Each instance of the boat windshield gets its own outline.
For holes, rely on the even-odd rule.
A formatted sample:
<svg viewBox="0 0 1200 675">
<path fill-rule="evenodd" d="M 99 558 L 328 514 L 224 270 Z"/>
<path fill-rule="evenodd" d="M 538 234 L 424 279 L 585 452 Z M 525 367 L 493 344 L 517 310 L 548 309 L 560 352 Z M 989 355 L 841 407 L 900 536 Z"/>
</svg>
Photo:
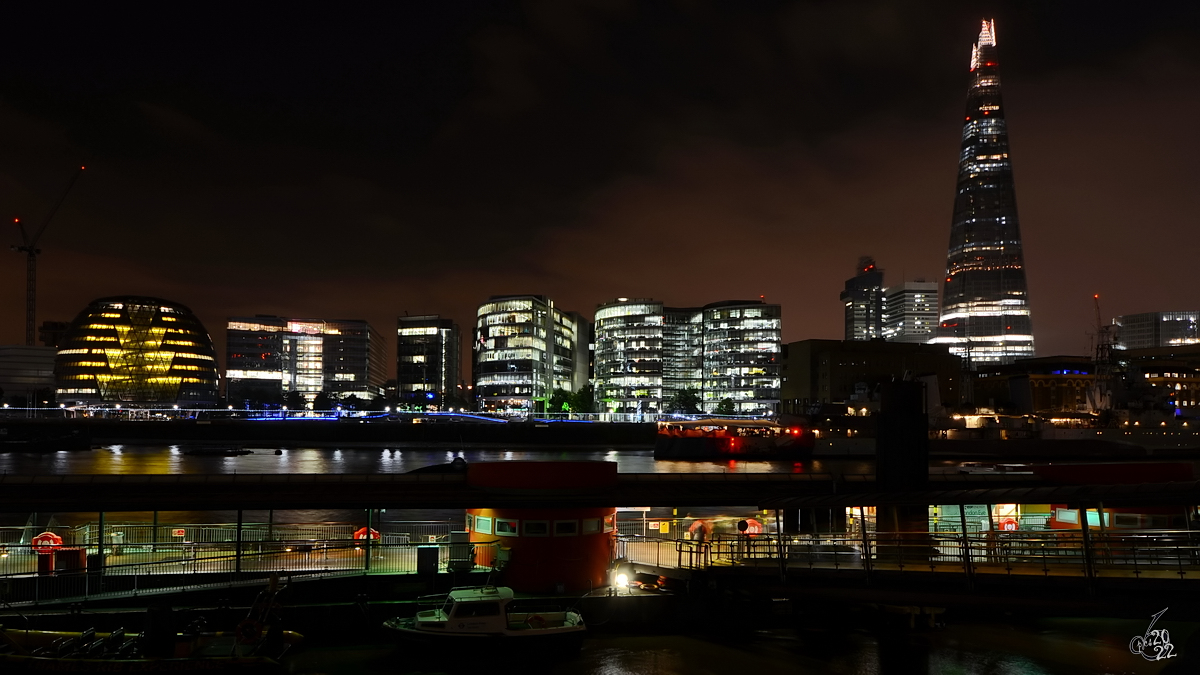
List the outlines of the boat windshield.
<svg viewBox="0 0 1200 675">
<path fill-rule="evenodd" d="M 469 603 L 458 603 L 455 608 L 454 613 L 454 618 L 478 617 L 491 616 L 498 616 L 500 613 L 499 603 L 495 602 L 471 602 Z"/>
</svg>

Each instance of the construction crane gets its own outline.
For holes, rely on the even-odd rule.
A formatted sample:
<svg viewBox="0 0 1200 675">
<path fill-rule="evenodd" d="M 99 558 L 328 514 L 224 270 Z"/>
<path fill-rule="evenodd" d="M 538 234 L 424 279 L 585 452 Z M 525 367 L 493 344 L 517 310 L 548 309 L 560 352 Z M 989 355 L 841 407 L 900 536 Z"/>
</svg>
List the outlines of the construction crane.
<svg viewBox="0 0 1200 675">
<path fill-rule="evenodd" d="M 20 229 L 22 240 L 22 245 L 11 247 L 15 252 L 27 254 L 26 320 L 26 346 L 34 346 L 36 326 L 36 276 L 37 257 L 42 251 L 36 247 L 38 242 L 55 215 L 66 199 L 77 180 L 87 167 L 81 165 L 78 171 L 74 174 L 62 196 L 41 225 L 31 238 L 19 218 L 13 219 Z"/>
<path fill-rule="evenodd" d="M 1113 386 L 1112 357 L 1113 343 L 1112 326 L 1103 324 L 1098 294 L 1093 295 L 1096 326 L 1094 353 L 1094 383 L 1088 395 L 1089 405 L 1093 411 L 1110 410 L 1112 406 Z"/>
</svg>

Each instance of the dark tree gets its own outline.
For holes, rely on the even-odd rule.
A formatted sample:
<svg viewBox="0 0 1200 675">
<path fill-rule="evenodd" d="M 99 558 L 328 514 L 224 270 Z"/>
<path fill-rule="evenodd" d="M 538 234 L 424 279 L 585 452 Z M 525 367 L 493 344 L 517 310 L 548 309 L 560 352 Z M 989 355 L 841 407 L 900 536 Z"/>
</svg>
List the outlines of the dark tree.
<svg viewBox="0 0 1200 675">
<path fill-rule="evenodd" d="M 303 410 L 306 406 L 306 402 L 302 394 L 298 391 L 289 391 L 284 400 L 284 404 L 291 410 Z"/>
<path fill-rule="evenodd" d="M 571 410 L 571 405 L 572 393 L 562 388 L 555 388 L 550 398 L 546 413 L 567 412 Z"/>
<path fill-rule="evenodd" d="M 595 407 L 594 388 L 590 383 L 578 391 L 571 394 L 567 402 L 570 407 L 570 411 L 576 413 L 590 413 L 595 412 Z"/>
<path fill-rule="evenodd" d="M 729 398 L 726 398 L 719 402 L 715 410 L 715 413 L 721 415 L 732 415 L 736 414 L 736 409 L 733 401 Z"/>
<path fill-rule="evenodd" d="M 701 400 L 698 391 L 692 388 L 687 388 L 676 392 L 665 404 L 665 412 L 681 414 L 697 414 L 701 412 L 700 407 Z"/>
<path fill-rule="evenodd" d="M 313 404 L 313 410 L 331 410 L 337 405 L 337 397 L 324 391 L 321 391 L 316 394 Z"/>
</svg>

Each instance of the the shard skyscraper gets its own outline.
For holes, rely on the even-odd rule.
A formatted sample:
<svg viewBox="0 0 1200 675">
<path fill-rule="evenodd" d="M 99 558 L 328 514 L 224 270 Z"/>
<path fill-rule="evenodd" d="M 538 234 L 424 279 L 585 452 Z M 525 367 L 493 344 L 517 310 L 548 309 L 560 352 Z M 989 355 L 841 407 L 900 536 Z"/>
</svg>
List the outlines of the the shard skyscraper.
<svg viewBox="0 0 1200 675">
<path fill-rule="evenodd" d="M 948 345 L 952 352 L 968 360 L 971 370 L 984 363 L 1005 363 L 1034 356 L 1034 344 L 1007 131 L 1001 95 L 994 21 L 985 21 L 971 55 L 971 85 L 968 92 L 944 288 L 941 301 L 940 324 L 935 342 Z"/>
</svg>

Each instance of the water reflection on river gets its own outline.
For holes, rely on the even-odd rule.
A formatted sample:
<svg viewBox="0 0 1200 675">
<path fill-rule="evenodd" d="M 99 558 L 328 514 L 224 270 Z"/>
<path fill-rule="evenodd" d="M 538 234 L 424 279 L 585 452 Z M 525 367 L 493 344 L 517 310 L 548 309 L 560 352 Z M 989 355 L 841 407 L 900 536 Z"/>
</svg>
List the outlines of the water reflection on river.
<svg viewBox="0 0 1200 675">
<path fill-rule="evenodd" d="M 393 446 L 359 447 L 341 449 L 305 448 L 245 447 L 254 454 L 230 457 L 189 455 L 178 445 L 113 445 L 87 452 L 25 453 L 0 453 L 0 473 L 29 474 L 82 474 L 313 473 L 403 473 L 425 466 L 447 463 L 460 456 L 468 462 L 521 461 L 615 461 L 621 473 L 721 473 L 816 472 L 871 473 L 874 463 L 858 461 L 732 461 L 712 462 L 655 460 L 651 450 L 603 449 L 493 449 L 469 448 L 453 449 Z"/>
<path fill-rule="evenodd" d="M 253 454 L 229 457 L 188 455 L 179 445 L 112 445 L 90 451 L 43 453 L 0 453 L 0 473 L 27 475 L 107 474 L 361 474 L 404 473 L 426 466 L 448 463 L 461 456 L 468 462 L 521 461 L 616 461 L 620 473 L 738 473 L 803 472 L 872 473 L 872 462 L 850 461 L 734 461 L 719 462 L 655 461 L 652 450 L 604 449 L 554 449 L 442 448 L 385 446 L 342 448 L 286 448 L 246 446 Z M 296 511 L 249 511 L 244 514 L 245 522 L 358 522 L 364 518 L 360 511 Z M 236 511 L 212 511 L 208 512 L 159 512 L 161 523 L 228 523 L 236 521 Z M 382 513 L 383 522 L 394 521 L 462 519 L 462 510 L 409 509 Z M 56 524 L 75 525 L 96 520 L 96 513 L 38 514 L 37 523 L 48 524 L 52 514 Z M 109 515 L 109 522 L 151 522 L 152 513 L 129 512 Z M 0 525 L 23 525 L 30 513 L 0 513 Z"/>
</svg>

